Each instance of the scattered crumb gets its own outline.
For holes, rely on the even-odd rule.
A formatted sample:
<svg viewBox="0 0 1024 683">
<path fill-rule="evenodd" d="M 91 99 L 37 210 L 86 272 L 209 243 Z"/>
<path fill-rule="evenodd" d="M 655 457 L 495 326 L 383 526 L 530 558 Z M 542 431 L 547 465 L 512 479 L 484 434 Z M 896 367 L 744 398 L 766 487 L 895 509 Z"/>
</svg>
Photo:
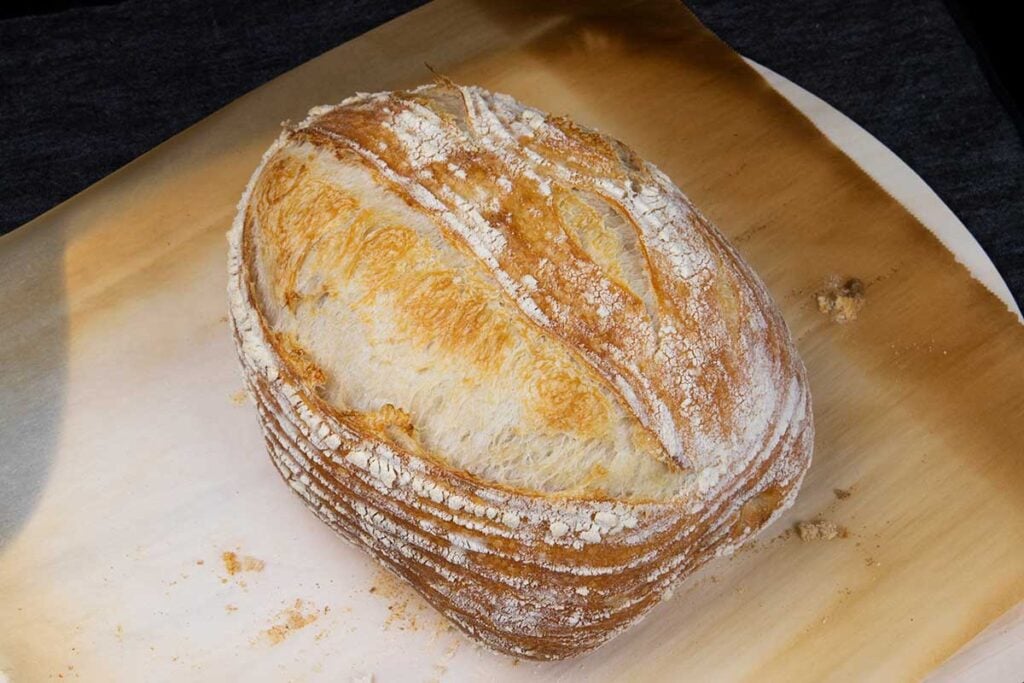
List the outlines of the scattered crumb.
<svg viewBox="0 0 1024 683">
<path fill-rule="evenodd" d="M 815 294 L 818 310 L 829 317 L 834 323 L 845 324 L 856 319 L 865 302 L 864 285 L 859 279 L 852 278 L 840 285 L 837 278 L 832 278 L 824 288 Z"/>
<path fill-rule="evenodd" d="M 771 544 L 777 541 L 785 541 L 789 539 L 793 534 L 793 529 L 787 528 L 768 542 Z"/>
<path fill-rule="evenodd" d="M 205 561 L 202 559 L 198 559 L 195 563 L 196 565 L 201 566 L 205 564 Z"/>
<path fill-rule="evenodd" d="M 817 520 L 815 521 L 798 523 L 796 528 L 800 539 L 804 541 L 823 540 L 832 540 L 836 538 L 845 538 L 849 535 L 847 529 L 830 521 L 824 520 Z"/>
<path fill-rule="evenodd" d="M 434 674 L 430 681 L 432 683 L 440 683 L 447 672 L 449 663 L 456 653 L 461 643 L 459 640 L 453 640 L 439 661 L 435 662 L 433 666 Z"/>
<path fill-rule="evenodd" d="M 868 567 L 873 567 L 878 566 L 881 564 L 873 558 L 869 556 L 865 558 L 865 565 Z"/>
<path fill-rule="evenodd" d="M 761 549 L 761 547 L 756 540 L 749 540 L 738 547 L 728 558 L 729 561 L 733 561 L 739 556 L 747 552 L 756 551 Z"/>
<path fill-rule="evenodd" d="M 248 395 L 245 389 L 240 389 L 232 394 L 230 397 L 231 402 L 235 405 L 244 405 L 247 400 Z"/>
<path fill-rule="evenodd" d="M 842 500 L 849 498 L 851 494 L 851 490 L 845 489 L 836 488 L 832 490 L 834 494 L 837 499 Z"/>
<path fill-rule="evenodd" d="M 450 633 L 454 631 L 454 626 L 446 619 L 435 619 L 434 630 L 432 640 L 436 641 L 440 638 L 447 636 Z"/>
<path fill-rule="evenodd" d="M 234 612 L 238 610 L 238 606 L 231 604 L 227 604 L 224 608 L 226 612 L 230 613 Z"/>
<path fill-rule="evenodd" d="M 240 556 L 236 553 L 232 551 L 226 551 L 222 553 L 222 561 L 226 571 L 231 576 L 235 575 L 241 572 L 259 572 L 263 570 L 265 566 L 264 561 L 251 556 Z"/>
<path fill-rule="evenodd" d="M 115 636 L 119 642 L 123 641 L 123 637 L 124 633 L 123 627 L 121 624 L 117 624 L 115 630 Z"/>
<path fill-rule="evenodd" d="M 382 627 L 387 630 L 394 627 L 401 631 L 410 630 L 417 631 L 421 626 L 420 620 L 424 617 L 424 612 L 428 612 L 426 602 L 409 587 L 397 577 L 387 571 L 382 570 L 377 573 L 369 592 L 389 600 L 388 613 Z"/>
<path fill-rule="evenodd" d="M 280 612 L 275 619 L 280 622 L 262 632 L 272 645 L 276 645 L 282 642 L 294 632 L 301 629 L 317 620 L 319 616 L 319 609 L 297 598 L 292 606 Z"/>
</svg>

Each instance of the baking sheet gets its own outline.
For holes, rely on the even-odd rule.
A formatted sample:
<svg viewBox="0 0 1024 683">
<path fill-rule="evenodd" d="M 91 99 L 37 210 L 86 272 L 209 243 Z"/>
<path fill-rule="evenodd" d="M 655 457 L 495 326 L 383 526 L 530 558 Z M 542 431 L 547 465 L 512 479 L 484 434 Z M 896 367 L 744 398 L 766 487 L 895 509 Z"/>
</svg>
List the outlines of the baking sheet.
<svg viewBox="0 0 1024 683">
<path fill-rule="evenodd" d="M 0 308 L 11 323 L 0 330 L 0 456 L 5 544 L 0 551 L 0 668 L 16 680 L 80 676 L 83 680 L 252 678 L 258 680 L 319 680 L 373 675 L 379 680 L 563 678 L 585 680 L 739 679 L 902 678 L 922 676 L 1024 595 L 1024 467 L 1020 460 L 1024 418 L 1024 335 L 1014 319 L 932 236 L 687 12 L 675 3 L 473 3 L 454 0 L 431 4 L 341 47 L 253 92 L 0 242 Z M 284 119 L 298 119 L 313 104 L 338 101 L 354 91 L 403 87 L 429 79 L 426 63 L 460 81 L 480 84 L 619 136 L 664 169 L 736 244 L 765 280 L 785 314 L 810 371 L 818 429 L 816 459 L 796 507 L 751 549 L 710 566 L 634 629 L 590 656 L 556 664 L 519 663 L 486 652 L 449 630 L 421 601 L 320 525 L 280 482 L 266 458 L 252 406 L 245 405 L 224 315 L 224 233 L 245 180 Z M 856 322 L 838 327 L 816 311 L 812 295 L 830 276 L 857 276 L 867 283 L 867 303 Z M 848 539 L 809 544 L 784 533 L 796 521 L 820 516 L 848 527 Z"/>
</svg>

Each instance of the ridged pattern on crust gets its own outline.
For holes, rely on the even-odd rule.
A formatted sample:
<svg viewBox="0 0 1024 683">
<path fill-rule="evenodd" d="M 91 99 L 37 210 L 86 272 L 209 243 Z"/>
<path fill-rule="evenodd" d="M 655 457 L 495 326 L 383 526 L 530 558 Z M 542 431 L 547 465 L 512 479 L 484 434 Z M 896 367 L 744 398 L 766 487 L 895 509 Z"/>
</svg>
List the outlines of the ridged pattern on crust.
<svg viewBox="0 0 1024 683">
<path fill-rule="evenodd" d="M 661 173 L 614 141 L 481 90 L 443 83 L 414 91 L 361 96 L 333 108 L 318 108 L 296 129 L 285 132 L 266 155 L 242 201 L 229 238 L 229 292 L 232 322 L 247 383 L 256 399 L 270 455 L 284 478 L 326 523 L 408 581 L 463 630 L 497 650 L 531 658 L 561 658 L 592 649 L 645 614 L 673 584 L 715 555 L 725 554 L 765 526 L 791 502 L 810 459 L 813 434 L 805 376 L 784 325 L 761 284 L 724 241 Z M 250 195 L 268 160 L 286 146 L 309 143 L 361 160 L 392 188 L 466 242 L 525 312 L 564 343 L 573 345 L 621 394 L 622 400 L 657 437 L 668 455 L 695 472 L 694 485 L 667 500 L 647 502 L 539 494 L 486 481 L 380 437 L 362 417 L 338 411 L 317 394 L 303 365 L 268 326 L 257 295 Z M 556 181 L 617 201 L 634 222 L 652 260 L 660 294 L 670 300 L 657 321 L 627 298 L 591 302 L 561 274 L 536 269 L 537 244 L 511 229 L 520 218 L 487 217 L 446 193 L 440 167 L 411 164 L 441 143 L 448 145 L 443 169 L 461 144 L 460 168 L 493 173 L 492 163 L 515 173 L 508 180 L 541 195 Z M 682 384 L 696 392 L 686 406 L 668 383 L 680 373 L 669 361 L 680 356 L 630 336 L 647 334 L 656 323 L 659 336 L 725 374 Z M 603 327 L 581 311 L 607 305 L 614 324 Z M 444 119 L 454 94 L 463 105 L 467 123 Z M 746 414 L 769 415 L 764 427 L 753 431 L 742 423 Z M 747 362 L 752 358 L 769 358 L 768 365 Z M 522 289 L 527 275 L 536 286 Z"/>
</svg>

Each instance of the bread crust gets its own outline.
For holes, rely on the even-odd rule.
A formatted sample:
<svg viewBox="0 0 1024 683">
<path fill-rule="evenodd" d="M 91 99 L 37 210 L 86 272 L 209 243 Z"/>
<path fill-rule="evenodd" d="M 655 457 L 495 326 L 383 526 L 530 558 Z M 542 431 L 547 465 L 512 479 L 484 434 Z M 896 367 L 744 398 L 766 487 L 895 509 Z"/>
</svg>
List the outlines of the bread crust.
<svg viewBox="0 0 1024 683">
<path fill-rule="evenodd" d="M 480 89 L 442 82 L 410 91 L 356 96 L 336 106 L 315 108 L 300 125 L 286 130 L 268 151 L 243 196 L 228 239 L 230 319 L 247 387 L 255 399 L 269 454 L 281 475 L 321 520 L 405 580 L 466 633 L 501 653 L 536 659 L 561 659 L 591 650 L 640 619 L 681 579 L 714 557 L 728 554 L 775 519 L 794 499 L 811 458 L 813 429 L 806 375 L 784 323 L 763 285 L 724 239 L 665 176 L 617 141 Z M 363 166 L 487 266 L 523 315 L 589 363 L 663 449 L 665 460 L 692 473 L 692 484 L 666 500 L 544 493 L 489 481 L 389 439 L 365 415 L 339 409 L 321 396 L 316 369 L 270 327 L 258 287 L 256 233 L 261 217 L 252 192 L 279 154 L 304 144 Z M 537 270 L 543 239 L 530 231 L 522 212 L 544 203 L 552 182 L 602 196 L 628 217 L 643 248 L 658 310 L 659 341 L 687 323 L 708 333 L 686 340 L 719 375 L 682 385 L 669 341 L 652 346 L 644 336 L 654 323 L 640 302 L 625 294 L 609 303 L 584 300 L 563 272 Z M 470 226 L 471 209 L 445 199 L 445 170 L 453 153 L 482 194 L 502 197 L 507 209 Z M 754 431 L 743 421 L 747 415 L 763 416 L 766 427 Z M 441 143 L 449 156 L 422 162 Z M 611 315 L 593 314 L 599 305 L 609 307 Z M 684 390 L 702 401 L 680 400 Z M 448 119 L 454 101 L 463 109 Z M 749 359 L 771 359 L 763 368 Z"/>
</svg>

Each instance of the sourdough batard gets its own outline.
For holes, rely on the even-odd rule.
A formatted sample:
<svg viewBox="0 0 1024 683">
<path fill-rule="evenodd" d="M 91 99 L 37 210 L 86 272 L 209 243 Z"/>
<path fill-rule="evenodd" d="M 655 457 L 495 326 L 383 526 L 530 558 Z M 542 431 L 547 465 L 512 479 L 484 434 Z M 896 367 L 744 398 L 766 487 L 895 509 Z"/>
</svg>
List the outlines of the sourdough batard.
<svg viewBox="0 0 1024 683">
<path fill-rule="evenodd" d="M 315 108 L 301 124 L 286 129 L 267 152 L 243 196 L 229 238 L 231 320 L 248 387 L 255 399 L 271 458 L 286 481 L 324 522 L 402 577 L 464 631 L 500 652 L 538 659 L 563 658 L 594 648 L 644 615 L 682 578 L 714 556 L 725 555 L 763 528 L 793 501 L 810 460 L 813 432 L 806 378 L 784 322 L 759 279 L 664 174 L 618 141 L 497 94 L 441 81 L 408 91 L 357 95 L 336 106 Z"/>
</svg>

